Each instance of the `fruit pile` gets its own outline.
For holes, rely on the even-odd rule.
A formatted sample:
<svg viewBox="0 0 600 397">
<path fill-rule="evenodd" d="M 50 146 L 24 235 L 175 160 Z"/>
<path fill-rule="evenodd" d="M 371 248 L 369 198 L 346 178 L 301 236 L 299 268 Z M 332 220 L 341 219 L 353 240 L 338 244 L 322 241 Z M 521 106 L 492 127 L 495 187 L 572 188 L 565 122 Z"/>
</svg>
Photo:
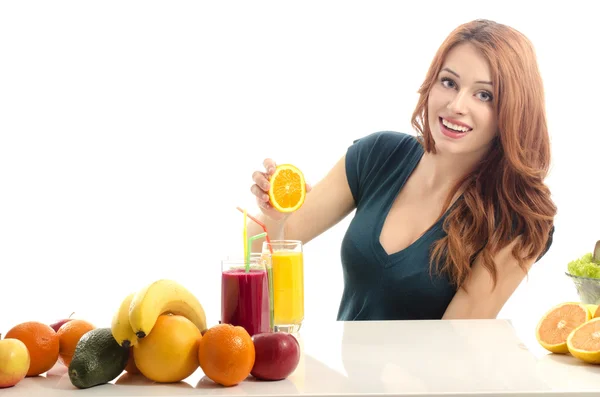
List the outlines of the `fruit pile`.
<svg viewBox="0 0 600 397">
<path fill-rule="evenodd" d="M 88 332 L 95 329 L 94 325 L 84 320 L 78 319 L 72 319 L 70 317 L 49 325 L 35 321 L 24 322 L 11 328 L 0 342 L 0 388 L 14 386 L 27 376 L 36 376 L 44 373 L 51 369 L 57 362 L 66 366 L 70 365 L 76 348 L 80 338 Z"/>
<path fill-rule="evenodd" d="M 139 374 L 157 383 L 170 383 L 184 380 L 200 368 L 209 379 L 223 386 L 235 386 L 251 375 L 260 380 L 279 380 L 287 378 L 296 368 L 300 359 L 300 346 L 294 335 L 282 333 L 265 333 L 252 336 L 242 327 L 222 323 L 208 328 L 204 310 L 197 298 L 179 283 L 163 279 L 152 283 L 125 298 L 114 315 L 110 327 L 97 327 L 83 320 L 69 318 L 51 325 L 34 322 L 22 323 L 12 328 L 0 342 L 0 388 L 14 386 L 27 376 L 35 376 L 48 372 L 58 361 L 68 368 L 68 376 L 73 386 L 83 389 L 111 382 L 124 372 Z"/>
<path fill-rule="evenodd" d="M 536 328 L 536 337 L 541 346 L 552 353 L 561 354 L 569 354 L 587 363 L 600 364 L 600 311 L 598 305 L 586 304 L 575 302 L 564 302 L 553 307 L 541 317 Z"/>
</svg>

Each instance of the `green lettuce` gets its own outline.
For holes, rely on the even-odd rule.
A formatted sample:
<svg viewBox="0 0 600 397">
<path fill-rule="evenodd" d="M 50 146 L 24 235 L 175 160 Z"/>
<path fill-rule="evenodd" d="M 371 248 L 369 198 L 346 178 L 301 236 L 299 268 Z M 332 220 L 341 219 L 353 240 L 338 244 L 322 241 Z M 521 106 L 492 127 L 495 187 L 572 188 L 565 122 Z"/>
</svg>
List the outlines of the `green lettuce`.
<svg viewBox="0 0 600 397">
<path fill-rule="evenodd" d="M 595 278 L 600 279 L 600 261 L 595 260 L 592 253 L 586 253 L 585 255 L 568 263 L 568 272 L 572 275 L 582 277 Z"/>
</svg>

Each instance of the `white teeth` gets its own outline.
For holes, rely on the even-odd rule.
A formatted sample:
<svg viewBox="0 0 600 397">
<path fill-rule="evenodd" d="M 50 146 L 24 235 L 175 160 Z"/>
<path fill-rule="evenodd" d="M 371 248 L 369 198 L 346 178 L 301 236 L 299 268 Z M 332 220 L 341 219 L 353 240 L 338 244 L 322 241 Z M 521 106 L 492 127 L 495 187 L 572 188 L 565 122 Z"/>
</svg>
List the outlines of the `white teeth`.
<svg viewBox="0 0 600 397">
<path fill-rule="evenodd" d="M 470 128 L 465 127 L 453 124 L 442 118 L 442 121 L 443 125 L 451 129 L 462 132 L 467 132 L 471 130 Z"/>
</svg>

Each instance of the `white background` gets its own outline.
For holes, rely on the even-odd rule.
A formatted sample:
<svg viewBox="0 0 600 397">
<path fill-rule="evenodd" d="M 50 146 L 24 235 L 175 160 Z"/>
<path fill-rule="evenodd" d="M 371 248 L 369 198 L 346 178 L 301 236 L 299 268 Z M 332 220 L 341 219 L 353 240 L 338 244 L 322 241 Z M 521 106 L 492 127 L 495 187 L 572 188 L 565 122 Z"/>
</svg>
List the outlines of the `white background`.
<svg viewBox="0 0 600 397">
<path fill-rule="evenodd" d="M 513 320 L 521 337 L 531 339 L 538 317 L 553 304 L 577 298 L 574 287 L 564 274 L 568 261 L 590 251 L 600 236 L 597 185 L 599 134 L 598 24 L 591 6 L 573 0 L 566 3 L 512 2 L 390 2 L 372 1 L 358 2 L 154 2 L 8 1 L 0 3 L 0 333 L 22 321 L 35 320 L 49 323 L 72 313 L 106 327 L 124 295 L 157 278 L 172 278 L 191 288 L 204 305 L 211 325 L 220 319 L 220 258 L 242 253 L 242 216 L 234 206 L 257 210 L 249 190 L 252 174 L 266 156 L 301 167 L 310 183 L 317 183 L 356 138 L 382 129 L 413 133 L 409 120 L 417 98 L 416 92 L 439 45 L 454 27 L 475 18 L 490 18 L 523 31 L 535 44 L 545 85 L 554 164 L 548 182 L 559 209 L 553 248 L 536 266 L 499 315 Z M 343 287 L 338 249 L 350 217 L 305 247 L 307 325 L 334 321 Z"/>
</svg>

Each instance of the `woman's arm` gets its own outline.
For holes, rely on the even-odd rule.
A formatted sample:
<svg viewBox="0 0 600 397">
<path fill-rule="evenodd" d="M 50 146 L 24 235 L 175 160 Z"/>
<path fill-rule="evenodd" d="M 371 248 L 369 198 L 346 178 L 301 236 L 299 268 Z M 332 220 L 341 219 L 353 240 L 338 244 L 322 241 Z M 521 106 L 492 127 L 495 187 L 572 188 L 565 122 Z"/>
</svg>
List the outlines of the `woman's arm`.
<svg viewBox="0 0 600 397">
<path fill-rule="evenodd" d="M 345 156 L 342 156 L 322 180 L 314 186 L 306 196 L 305 201 L 301 208 L 280 221 L 270 220 L 260 213 L 255 217 L 263 222 L 266 226 L 272 239 L 300 240 L 304 245 L 339 222 L 351 212 L 355 207 L 354 199 L 352 195 L 346 175 Z M 255 223 L 248 221 L 248 234 L 257 234 L 263 231 Z M 254 242 L 252 250 L 260 252 L 263 239 Z"/>
<path fill-rule="evenodd" d="M 517 238 L 507 246 L 500 250 L 494 258 L 497 271 L 497 283 L 494 289 L 491 275 L 487 269 L 483 267 L 481 257 L 477 258 L 472 268 L 471 276 L 465 285 L 465 289 L 459 289 L 443 315 L 442 319 L 492 319 L 496 317 L 504 305 L 522 281 L 526 275 L 511 252 L 518 240 Z M 531 268 L 536 259 L 532 259 L 525 264 L 527 269 Z"/>
</svg>

